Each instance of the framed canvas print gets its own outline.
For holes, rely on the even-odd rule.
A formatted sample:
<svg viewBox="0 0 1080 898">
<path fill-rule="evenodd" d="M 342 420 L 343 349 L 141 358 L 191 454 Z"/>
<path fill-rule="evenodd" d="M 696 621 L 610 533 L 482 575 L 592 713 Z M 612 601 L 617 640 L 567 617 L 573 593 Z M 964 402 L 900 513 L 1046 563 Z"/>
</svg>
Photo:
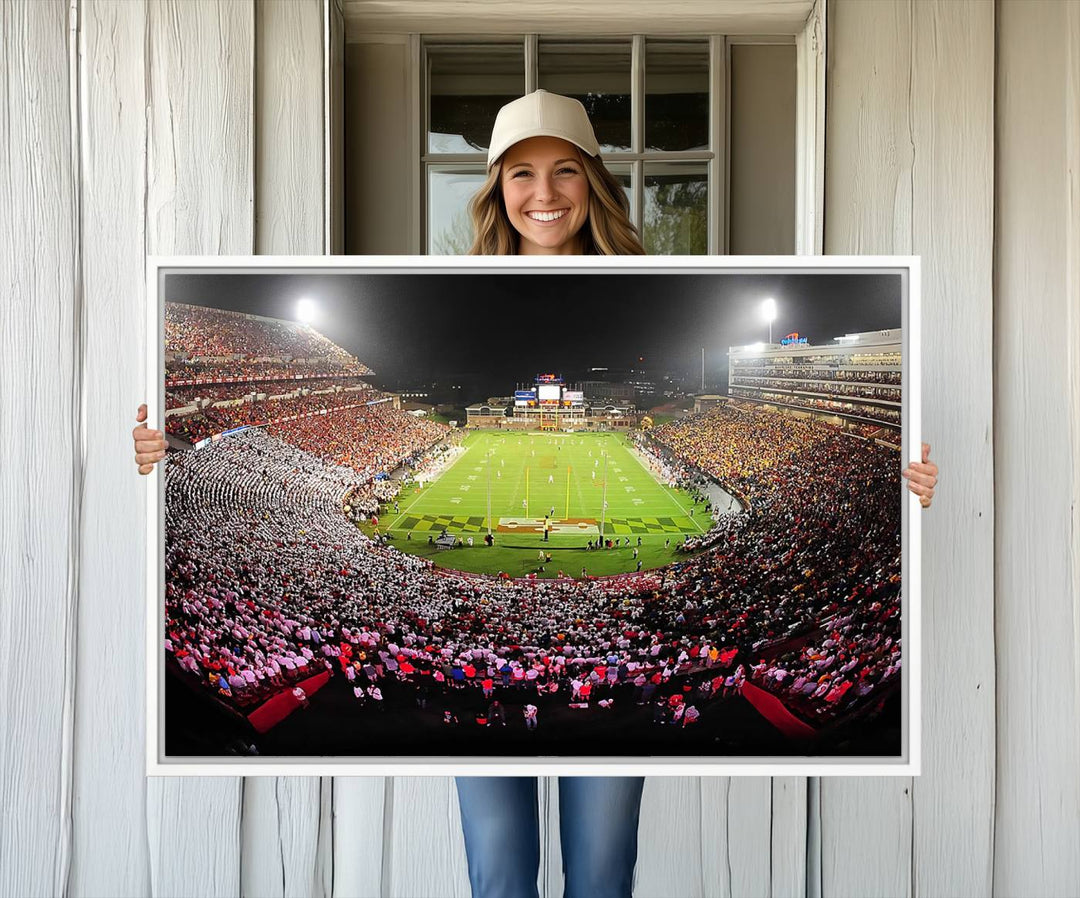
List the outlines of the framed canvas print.
<svg viewBox="0 0 1080 898">
<path fill-rule="evenodd" d="M 147 620 L 148 770 L 153 774 L 887 774 L 919 773 L 919 504 L 899 476 L 906 460 L 919 457 L 919 259 L 904 257 L 458 257 L 150 258 L 148 263 L 150 422 L 163 423 L 170 448 L 149 493 Z"/>
</svg>

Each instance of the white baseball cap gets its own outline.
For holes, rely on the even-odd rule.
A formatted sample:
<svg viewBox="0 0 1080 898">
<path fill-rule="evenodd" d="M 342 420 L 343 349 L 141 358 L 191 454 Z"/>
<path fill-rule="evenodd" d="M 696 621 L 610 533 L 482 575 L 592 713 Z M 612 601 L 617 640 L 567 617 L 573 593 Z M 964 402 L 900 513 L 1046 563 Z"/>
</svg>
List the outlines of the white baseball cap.
<svg viewBox="0 0 1080 898">
<path fill-rule="evenodd" d="M 584 107 L 578 100 L 543 90 L 537 90 L 503 106 L 498 113 L 493 127 L 487 161 L 489 169 L 508 148 L 525 139 L 537 136 L 549 136 L 564 139 L 591 156 L 597 156 L 600 148 Z"/>
</svg>

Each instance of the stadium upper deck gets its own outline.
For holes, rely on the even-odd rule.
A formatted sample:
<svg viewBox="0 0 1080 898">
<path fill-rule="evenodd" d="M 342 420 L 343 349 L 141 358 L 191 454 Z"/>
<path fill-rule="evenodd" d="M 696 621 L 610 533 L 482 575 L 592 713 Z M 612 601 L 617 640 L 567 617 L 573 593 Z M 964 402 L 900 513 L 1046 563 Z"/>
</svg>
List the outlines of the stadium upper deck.
<svg viewBox="0 0 1080 898">
<path fill-rule="evenodd" d="M 400 410 L 398 397 L 378 391 L 359 377 L 374 373 L 364 364 L 312 328 L 292 322 L 177 303 L 166 303 L 166 432 L 173 448 L 204 448 L 223 435 L 250 427 L 268 427 L 283 439 L 330 458 L 369 479 L 387 473 L 444 438 L 444 426 L 420 421 Z"/>
<path fill-rule="evenodd" d="M 170 302 L 165 302 L 165 343 L 166 383 L 168 387 L 242 381 L 293 379 L 335 376 L 363 376 L 375 373 L 342 348 L 307 325 L 260 316 Z"/>
<path fill-rule="evenodd" d="M 899 430 L 901 422 L 902 380 L 902 332 L 899 328 L 846 335 L 829 344 L 811 345 L 792 334 L 780 343 L 729 348 L 729 396 L 734 399 L 810 413 L 816 417 L 829 418 L 847 427 L 863 428 L 869 425 Z"/>
</svg>

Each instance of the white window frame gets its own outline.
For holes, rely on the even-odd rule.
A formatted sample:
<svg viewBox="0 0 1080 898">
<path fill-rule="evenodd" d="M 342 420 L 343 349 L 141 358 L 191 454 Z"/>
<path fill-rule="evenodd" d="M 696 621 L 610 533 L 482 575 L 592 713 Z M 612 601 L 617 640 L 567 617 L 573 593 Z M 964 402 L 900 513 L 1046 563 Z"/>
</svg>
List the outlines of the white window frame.
<svg viewBox="0 0 1080 898">
<path fill-rule="evenodd" d="M 799 32 L 789 34 L 708 36 L 710 109 L 709 136 L 711 150 L 664 153 L 642 153 L 644 134 L 644 64 L 646 39 L 663 40 L 701 38 L 701 34 L 655 33 L 632 35 L 631 82 L 631 153 L 609 154 L 611 162 L 631 163 L 634 202 L 630 218 L 641 227 L 644 203 L 644 165 L 651 161 L 695 161 L 707 164 L 708 211 L 707 251 L 711 255 L 728 255 L 730 152 L 730 47 L 736 44 L 794 44 L 796 48 L 796 255 L 815 255 L 823 252 L 825 80 L 825 0 L 817 0 Z M 411 79 L 410 158 L 414 160 L 410 212 L 410 249 L 415 255 L 428 253 L 427 164 L 475 164 L 477 154 L 428 154 L 426 145 L 428 128 L 427 44 L 445 43 L 502 43 L 521 40 L 524 48 L 526 93 L 536 89 L 538 78 L 538 47 L 540 38 L 589 41 L 623 36 L 603 33 L 568 35 L 544 32 L 512 33 L 410 35 Z"/>
</svg>

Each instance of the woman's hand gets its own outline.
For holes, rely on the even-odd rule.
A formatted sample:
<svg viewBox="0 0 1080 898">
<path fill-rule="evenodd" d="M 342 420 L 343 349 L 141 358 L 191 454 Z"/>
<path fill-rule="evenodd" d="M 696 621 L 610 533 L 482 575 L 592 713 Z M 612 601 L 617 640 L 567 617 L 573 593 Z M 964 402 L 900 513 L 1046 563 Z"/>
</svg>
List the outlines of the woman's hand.
<svg viewBox="0 0 1080 898">
<path fill-rule="evenodd" d="M 145 423 L 147 416 L 147 406 L 143 404 L 139 407 L 136 419 L 140 423 L 132 430 L 135 452 L 135 461 L 139 466 L 139 473 L 143 475 L 149 474 L 154 468 L 154 464 L 164 458 L 167 445 L 162 432 L 149 430 Z"/>
<path fill-rule="evenodd" d="M 902 476 L 908 480 L 908 488 L 917 495 L 923 508 L 929 508 L 933 498 L 938 476 L 938 466 L 929 460 L 930 446 L 926 443 L 922 443 L 922 462 L 914 462 L 902 471 Z"/>
</svg>

